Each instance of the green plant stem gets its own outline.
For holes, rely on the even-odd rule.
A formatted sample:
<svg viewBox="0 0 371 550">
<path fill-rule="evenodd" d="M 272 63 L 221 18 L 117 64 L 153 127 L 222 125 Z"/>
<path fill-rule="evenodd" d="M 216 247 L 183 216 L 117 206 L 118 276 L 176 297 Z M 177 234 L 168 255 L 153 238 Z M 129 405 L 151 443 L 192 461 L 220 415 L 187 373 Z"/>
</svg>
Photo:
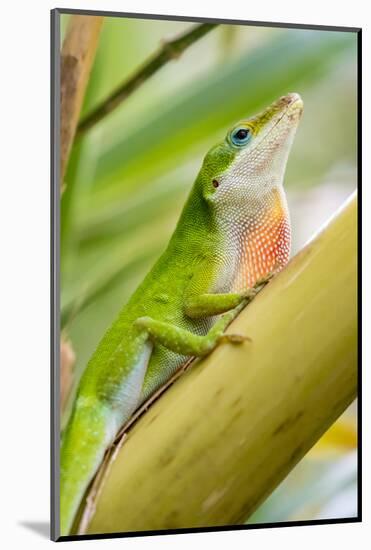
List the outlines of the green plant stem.
<svg viewBox="0 0 371 550">
<path fill-rule="evenodd" d="M 169 41 L 164 41 L 160 51 L 149 58 L 129 79 L 124 82 L 115 90 L 89 114 L 78 124 L 77 135 L 81 135 L 87 131 L 115 109 L 125 100 L 151 76 L 159 70 L 163 66 L 170 61 L 177 58 L 190 46 L 217 26 L 217 24 L 201 24 L 194 27 L 179 37 Z"/>
</svg>

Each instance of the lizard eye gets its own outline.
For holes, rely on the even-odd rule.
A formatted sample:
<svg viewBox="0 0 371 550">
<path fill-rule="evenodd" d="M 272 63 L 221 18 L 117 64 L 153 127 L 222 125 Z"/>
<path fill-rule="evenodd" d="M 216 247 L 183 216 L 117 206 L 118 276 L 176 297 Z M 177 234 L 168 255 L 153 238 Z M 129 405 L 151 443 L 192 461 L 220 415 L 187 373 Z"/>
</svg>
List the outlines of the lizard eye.
<svg viewBox="0 0 371 550">
<path fill-rule="evenodd" d="M 246 144 L 249 140 L 251 136 L 251 133 L 249 129 L 245 127 L 236 127 L 231 133 L 230 138 L 232 143 L 237 146 L 242 146 Z"/>
</svg>

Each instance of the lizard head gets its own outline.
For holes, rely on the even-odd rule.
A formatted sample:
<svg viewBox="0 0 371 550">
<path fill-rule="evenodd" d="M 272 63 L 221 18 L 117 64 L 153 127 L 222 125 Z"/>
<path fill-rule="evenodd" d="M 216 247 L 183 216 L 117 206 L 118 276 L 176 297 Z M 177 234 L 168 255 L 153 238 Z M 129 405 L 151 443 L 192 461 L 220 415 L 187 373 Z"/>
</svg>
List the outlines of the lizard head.
<svg viewBox="0 0 371 550">
<path fill-rule="evenodd" d="M 216 208 L 219 214 L 225 216 L 235 215 L 235 208 L 259 208 L 264 201 L 266 196 L 274 189 L 282 186 L 284 173 L 288 156 L 303 108 L 303 103 L 299 95 L 294 92 L 280 98 L 262 112 L 248 119 L 241 121 L 228 132 L 224 141 L 213 147 L 205 157 L 203 169 L 203 194 L 208 203 Z"/>
<path fill-rule="evenodd" d="M 260 277 L 273 270 L 279 270 L 286 264 L 289 258 L 291 239 L 290 221 L 283 186 L 283 178 L 287 160 L 293 140 L 303 109 L 303 102 L 298 94 L 293 93 L 282 97 L 256 116 L 241 121 L 230 130 L 224 140 L 209 151 L 204 161 L 201 180 L 202 195 L 207 204 L 213 219 L 220 228 L 230 244 L 233 239 L 239 241 L 236 245 L 246 260 L 236 280 L 236 287 L 251 286 Z"/>
</svg>

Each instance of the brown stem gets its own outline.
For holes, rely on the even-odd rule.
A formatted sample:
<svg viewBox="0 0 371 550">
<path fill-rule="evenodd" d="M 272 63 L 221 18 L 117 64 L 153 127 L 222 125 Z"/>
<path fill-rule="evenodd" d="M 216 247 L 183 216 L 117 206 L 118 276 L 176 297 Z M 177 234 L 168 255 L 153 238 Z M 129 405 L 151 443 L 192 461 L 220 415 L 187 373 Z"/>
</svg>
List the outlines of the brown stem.
<svg viewBox="0 0 371 550">
<path fill-rule="evenodd" d="M 60 180 L 62 189 L 65 172 L 71 148 L 75 134 L 89 76 L 97 48 L 103 17 L 74 15 L 70 19 L 61 53 L 61 122 L 60 147 Z"/>
<path fill-rule="evenodd" d="M 75 353 L 73 349 L 70 341 L 62 333 L 60 344 L 60 407 L 61 413 L 63 412 L 67 403 L 69 395 L 73 385 L 74 375 L 74 370 L 76 359 Z"/>
<path fill-rule="evenodd" d="M 201 24 L 194 27 L 179 37 L 169 41 L 164 41 L 159 52 L 150 57 L 129 79 L 124 82 L 115 90 L 89 114 L 80 122 L 76 134 L 81 135 L 104 118 L 108 114 L 114 110 L 118 105 L 126 99 L 150 77 L 169 61 L 176 59 L 191 45 L 217 26 L 217 24 Z"/>
</svg>

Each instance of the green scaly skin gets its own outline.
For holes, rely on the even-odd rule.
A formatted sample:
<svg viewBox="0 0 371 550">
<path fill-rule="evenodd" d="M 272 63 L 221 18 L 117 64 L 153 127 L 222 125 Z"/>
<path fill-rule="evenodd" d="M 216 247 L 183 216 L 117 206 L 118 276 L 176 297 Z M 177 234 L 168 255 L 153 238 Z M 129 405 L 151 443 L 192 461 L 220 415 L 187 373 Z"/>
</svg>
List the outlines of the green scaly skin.
<svg viewBox="0 0 371 550">
<path fill-rule="evenodd" d="M 81 500 L 115 435 L 140 404 L 160 386 L 184 363 L 188 356 L 201 356 L 209 354 L 221 340 L 242 341 L 244 337 L 223 335 L 226 328 L 258 288 L 260 280 L 269 273 L 281 269 L 288 261 L 290 246 L 290 225 L 283 187 L 283 178 L 287 159 L 302 110 L 302 102 L 298 94 L 290 94 L 279 99 L 259 115 L 241 122 L 228 133 L 226 139 L 211 149 L 205 159 L 167 248 L 103 337 L 85 370 L 78 388 L 71 416 L 63 436 L 61 451 L 60 504 L 60 530 L 62 535 L 69 534 Z"/>
</svg>

